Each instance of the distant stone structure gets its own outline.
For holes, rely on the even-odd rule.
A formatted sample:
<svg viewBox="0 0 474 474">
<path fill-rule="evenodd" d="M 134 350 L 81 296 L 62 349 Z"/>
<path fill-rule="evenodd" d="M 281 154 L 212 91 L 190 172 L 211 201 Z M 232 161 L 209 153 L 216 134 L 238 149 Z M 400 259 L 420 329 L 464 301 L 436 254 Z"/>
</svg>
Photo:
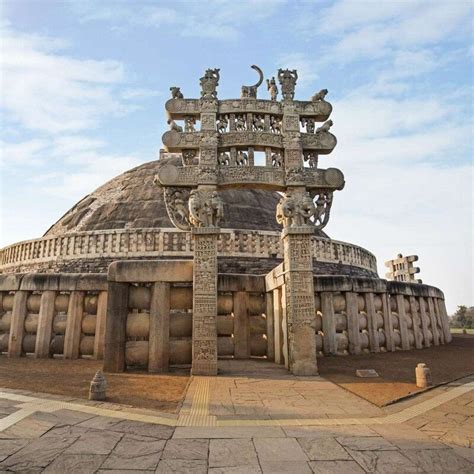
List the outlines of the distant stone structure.
<svg viewBox="0 0 474 474">
<path fill-rule="evenodd" d="M 420 267 L 413 267 L 413 262 L 418 261 L 418 255 L 405 256 L 405 258 L 402 254 L 398 254 L 396 259 L 390 260 L 385 262 L 385 266 L 389 268 L 390 271 L 386 273 L 386 279 L 393 280 L 403 282 L 407 282 L 422 283 L 422 279 L 416 279 L 414 275 L 420 272 Z"/>
<path fill-rule="evenodd" d="M 253 66 L 259 75 L 257 84 L 241 87 L 241 99 L 218 99 L 220 69 L 207 69 L 200 79 L 200 98 L 185 98 L 178 85 L 170 88 L 171 98 L 165 105 L 170 130 L 163 135 L 164 149 L 159 160 L 141 165 L 109 181 L 76 204 L 49 229 L 42 238 L 17 243 L 0 250 L 0 352 L 10 357 L 22 356 L 103 359 L 105 372 L 119 372 L 139 368 L 162 373 L 176 366 L 190 366 L 193 374 L 213 375 L 218 372 L 219 358 L 266 358 L 288 368 L 295 375 L 316 375 L 318 357 L 417 349 L 449 343 L 451 339 L 443 293 L 437 288 L 413 282 L 415 256 L 392 260 L 390 281 L 378 278 L 375 255 L 355 245 L 330 239 L 326 233 L 334 200 L 345 183 L 341 170 L 320 167 L 320 157 L 331 153 L 338 142 L 332 131 L 331 106 L 325 99 L 329 91 L 323 88 L 307 101 L 294 100 L 298 71 L 281 69 L 266 82 L 269 99 L 258 98 L 258 88 L 263 82 L 264 72 Z M 98 374 L 91 397 L 102 382 Z"/>
</svg>

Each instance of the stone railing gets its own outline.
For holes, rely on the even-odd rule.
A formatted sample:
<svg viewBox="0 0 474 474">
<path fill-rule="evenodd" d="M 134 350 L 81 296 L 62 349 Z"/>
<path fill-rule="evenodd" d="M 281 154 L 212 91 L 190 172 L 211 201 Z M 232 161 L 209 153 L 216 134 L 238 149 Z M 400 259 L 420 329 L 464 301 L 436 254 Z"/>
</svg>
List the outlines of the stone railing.
<svg viewBox="0 0 474 474">
<path fill-rule="evenodd" d="M 193 241 L 190 233 L 172 229 L 128 229 L 126 230 L 113 230 L 80 232 L 58 237 L 48 237 L 16 243 L 0 250 L 0 272 L 20 272 L 34 270 L 47 262 L 70 261 L 83 259 L 106 258 L 116 259 L 127 258 L 167 257 L 180 258 L 193 258 Z M 219 255 L 232 257 L 283 258 L 283 250 L 279 232 L 235 230 L 223 229 L 219 237 L 218 246 Z M 321 262 L 338 263 L 358 267 L 376 273 L 376 258 L 372 253 L 360 247 L 348 243 L 317 237 L 313 237 L 313 257 Z"/>
<path fill-rule="evenodd" d="M 14 358 L 33 353 L 34 357 L 87 358 L 105 359 L 105 368 L 113 372 L 135 367 L 146 368 L 150 371 L 165 371 L 171 365 L 190 365 L 192 355 L 192 260 L 163 260 L 159 261 L 124 261 L 111 264 L 108 274 L 16 274 L 0 275 L 0 352 Z M 340 355 L 415 349 L 448 343 L 451 339 L 443 294 L 439 289 L 422 284 L 402 283 L 373 278 L 354 278 L 338 276 L 316 276 L 314 282 L 316 347 L 318 355 Z M 265 357 L 278 363 L 285 363 L 282 322 L 286 321 L 285 288 L 283 266 L 279 265 L 266 276 L 219 274 L 217 289 L 217 343 L 219 356 L 236 358 Z"/>
<path fill-rule="evenodd" d="M 437 288 L 423 284 L 398 282 L 372 278 L 353 278 L 341 276 L 315 276 L 314 281 L 316 318 L 315 322 L 317 355 L 342 355 L 417 349 L 451 342 L 451 337 L 443 293 Z M 273 315 L 273 327 L 279 328 L 282 321 L 286 320 L 286 309 L 283 305 L 285 290 L 285 285 L 283 265 L 280 265 L 266 276 L 267 301 L 272 305 L 269 314 Z M 276 349 L 284 344 L 279 338 L 284 337 L 279 330 L 268 330 L 269 347 L 275 347 L 275 361 L 279 363 L 285 363 L 285 355 Z"/>
</svg>

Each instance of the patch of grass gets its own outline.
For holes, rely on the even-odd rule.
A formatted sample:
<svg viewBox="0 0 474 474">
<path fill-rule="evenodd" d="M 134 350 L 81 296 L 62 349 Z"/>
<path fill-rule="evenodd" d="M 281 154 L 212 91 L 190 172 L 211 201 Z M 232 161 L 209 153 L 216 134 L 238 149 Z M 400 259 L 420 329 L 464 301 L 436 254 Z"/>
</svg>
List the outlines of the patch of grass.
<svg viewBox="0 0 474 474">
<path fill-rule="evenodd" d="M 463 329 L 461 328 L 450 328 L 450 332 L 453 334 L 463 334 Z M 468 335 L 469 334 L 474 334 L 474 329 L 466 329 Z"/>
</svg>

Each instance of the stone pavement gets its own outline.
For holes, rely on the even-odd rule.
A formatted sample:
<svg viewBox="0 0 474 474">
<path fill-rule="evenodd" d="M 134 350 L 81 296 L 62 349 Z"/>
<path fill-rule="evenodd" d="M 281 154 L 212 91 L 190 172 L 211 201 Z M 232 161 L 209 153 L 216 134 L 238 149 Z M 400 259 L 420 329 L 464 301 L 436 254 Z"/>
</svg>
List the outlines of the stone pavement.
<svg viewBox="0 0 474 474">
<path fill-rule="evenodd" d="M 242 371 L 237 373 L 224 370 L 221 377 L 194 377 L 180 412 L 174 415 L 122 406 L 12 390 L 0 391 L 0 472 L 93 473 L 147 472 L 212 473 L 337 473 L 474 472 L 474 377 L 444 386 L 383 409 L 378 408 L 320 377 L 300 378 L 291 376 L 277 368 L 255 374 L 247 372 L 248 367 L 242 366 Z"/>
</svg>

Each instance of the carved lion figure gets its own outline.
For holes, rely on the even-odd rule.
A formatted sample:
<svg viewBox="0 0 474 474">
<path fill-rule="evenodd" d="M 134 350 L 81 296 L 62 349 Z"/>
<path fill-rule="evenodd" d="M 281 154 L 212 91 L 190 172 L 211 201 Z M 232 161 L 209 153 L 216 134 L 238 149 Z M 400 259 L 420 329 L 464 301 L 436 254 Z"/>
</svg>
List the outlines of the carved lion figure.
<svg viewBox="0 0 474 474">
<path fill-rule="evenodd" d="M 333 124 L 333 121 L 330 119 L 325 122 L 324 122 L 322 126 L 317 128 L 316 131 L 316 133 L 326 132 L 330 132 L 329 131 Z"/>
<path fill-rule="evenodd" d="M 184 97 L 181 91 L 180 92 L 180 87 L 172 86 L 174 87 L 170 87 L 170 88 L 172 99 L 183 99 Z"/>
<path fill-rule="evenodd" d="M 176 123 L 174 120 L 170 119 L 169 118 L 167 122 L 170 127 L 170 130 L 173 130 L 177 132 L 183 132 L 183 128 L 177 124 Z"/>
<path fill-rule="evenodd" d="M 323 89 L 313 95 L 311 99 L 313 102 L 322 101 L 324 100 L 326 95 L 328 94 L 328 90 L 327 89 Z"/>
</svg>

